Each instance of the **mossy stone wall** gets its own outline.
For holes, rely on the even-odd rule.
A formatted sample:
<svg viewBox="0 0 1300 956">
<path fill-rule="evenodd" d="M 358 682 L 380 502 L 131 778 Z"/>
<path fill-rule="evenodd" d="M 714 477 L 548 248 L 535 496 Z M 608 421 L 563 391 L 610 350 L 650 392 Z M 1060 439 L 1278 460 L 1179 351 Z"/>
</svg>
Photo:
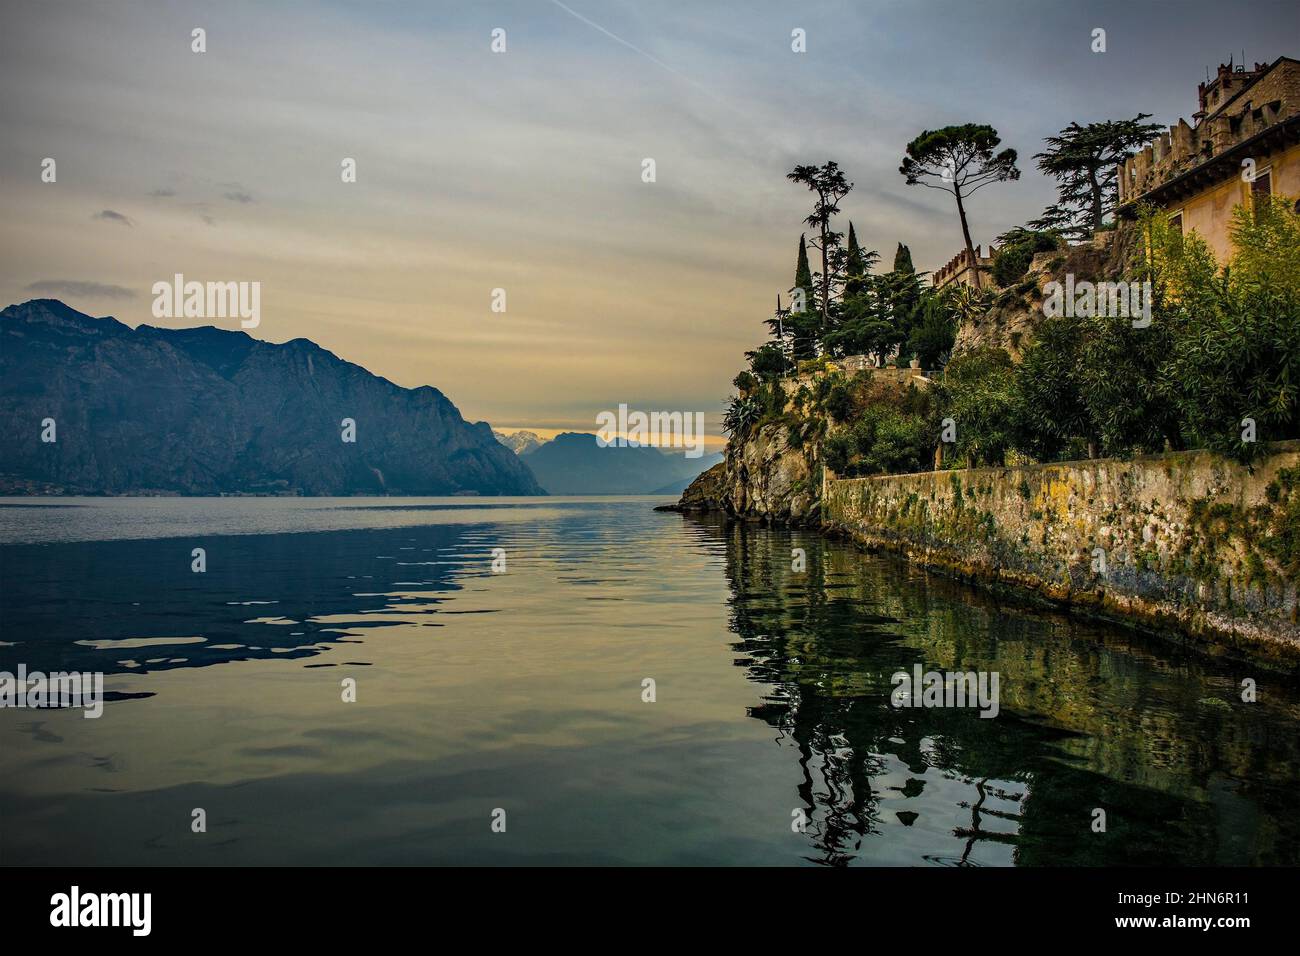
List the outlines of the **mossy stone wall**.
<svg viewBox="0 0 1300 956">
<path fill-rule="evenodd" d="M 1300 662 L 1296 582 L 1300 564 L 1300 442 L 1274 444 L 1250 468 L 1203 451 L 996 469 L 958 470 L 828 481 L 822 504 L 823 521 L 871 548 L 884 548 L 971 579 L 1030 589 L 1044 597 Z"/>
</svg>

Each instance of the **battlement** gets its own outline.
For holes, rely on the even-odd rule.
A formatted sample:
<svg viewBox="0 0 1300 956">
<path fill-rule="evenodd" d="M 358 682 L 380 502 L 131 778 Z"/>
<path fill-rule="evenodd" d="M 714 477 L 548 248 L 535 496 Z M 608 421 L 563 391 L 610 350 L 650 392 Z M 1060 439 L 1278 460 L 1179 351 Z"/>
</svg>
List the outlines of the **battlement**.
<svg viewBox="0 0 1300 956">
<path fill-rule="evenodd" d="M 974 285 L 974 273 L 968 253 L 964 249 L 932 274 L 932 284 L 937 289 L 956 283 Z M 993 283 L 987 272 L 990 267 L 997 250 L 990 244 L 988 257 L 981 254 L 981 246 L 977 245 L 974 248 L 975 260 L 984 272 L 980 286 L 989 286 Z"/>
<path fill-rule="evenodd" d="M 1198 111 L 1193 116 L 1194 126 L 1183 119 L 1117 167 L 1120 206 L 1135 201 L 1168 183 L 1195 171 L 1241 145 L 1300 115 L 1300 61 L 1287 57 L 1281 57 L 1270 65 L 1256 63 L 1252 70 L 1221 63 L 1216 77 L 1208 83 L 1198 84 Z"/>
</svg>

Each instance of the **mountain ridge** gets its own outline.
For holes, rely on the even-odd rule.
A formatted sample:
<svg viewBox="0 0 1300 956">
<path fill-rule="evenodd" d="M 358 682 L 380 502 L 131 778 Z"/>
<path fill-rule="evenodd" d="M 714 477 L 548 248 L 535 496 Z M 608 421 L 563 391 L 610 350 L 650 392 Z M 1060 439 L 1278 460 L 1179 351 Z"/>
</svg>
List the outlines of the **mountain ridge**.
<svg viewBox="0 0 1300 956">
<path fill-rule="evenodd" d="M 487 422 L 467 423 L 453 403 L 433 385 L 407 389 L 342 358 L 304 337 L 277 344 L 211 326 L 171 329 L 144 324 L 134 329 L 111 317 L 94 318 L 53 299 L 35 299 L 0 310 L 0 492 L 72 494 L 290 494 L 527 495 L 544 493 L 525 463 L 496 441 Z M 55 442 L 41 442 L 42 421 L 53 418 Z M 355 421 L 355 442 L 344 441 L 344 418 Z"/>
<path fill-rule="evenodd" d="M 663 449 L 647 445 L 635 445 L 599 447 L 596 435 L 582 432 L 563 432 L 534 450 L 519 456 L 528 464 L 542 486 L 552 495 L 661 494 L 677 494 L 688 485 L 694 477 L 721 459 L 720 454 L 704 455 L 697 459 L 688 459 L 682 454 L 665 454 Z"/>
</svg>

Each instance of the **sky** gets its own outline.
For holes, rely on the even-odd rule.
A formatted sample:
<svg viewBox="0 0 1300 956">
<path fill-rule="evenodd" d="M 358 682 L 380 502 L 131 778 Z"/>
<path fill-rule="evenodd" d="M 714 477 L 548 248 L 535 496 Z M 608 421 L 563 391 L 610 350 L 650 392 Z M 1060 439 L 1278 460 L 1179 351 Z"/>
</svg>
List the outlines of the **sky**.
<svg viewBox="0 0 1300 956">
<path fill-rule="evenodd" d="M 704 411 L 712 437 L 745 351 L 760 344 L 778 292 L 789 288 L 809 194 L 784 178 L 793 165 L 836 160 L 856 186 L 842 204 L 843 220 L 889 264 L 899 241 L 908 244 L 918 269 L 935 270 L 959 251 L 962 239 L 951 195 L 906 184 L 897 169 L 907 142 L 923 130 L 964 122 L 990 123 L 1020 155 L 1021 181 L 983 188 L 968 206 L 976 244 L 1039 215 L 1054 191 L 1032 162 L 1044 138 L 1070 123 L 1131 117 L 1141 110 L 1168 124 L 1195 111 L 1196 84 L 1230 56 L 1264 62 L 1300 53 L 1300 4 L 1259 2 L 1241 10 L 1210 2 L 754 2 L 578 0 L 324 3 L 7 2 L 1 42 L 0 305 L 47 297 L 128 323 L 184 327 L 206 321 L 152 316 L 152 284 L 181 272 L 188 280 L 261 282 L 261 324 L 249 333 L 274 343 L 304 337 L 402 386 L 436 385 L 470 418 L 507 431 L 595 431 L 597 413 L 609 409 Z M 56 159 L 56 182 L 41 181 L 43 158 Z M 343 159 L 356 159 L 356 182 L 342 182 Z M 806 53 L 791 51 L 793 29 L 806 31 Z M 193 29 L 206 30 L 206 53 L 192 51 Z M 1106 30 L 1106 52 L 1092 52 L 1093 29 Z M 492 311 L 493 289 L 505 289 L 505 312 Z M 505 30 L 505 53 L 491 50 L 495 30 Z M 655 182 L 643 182 L 644 159 L 655 160 Z"/>
</svg>

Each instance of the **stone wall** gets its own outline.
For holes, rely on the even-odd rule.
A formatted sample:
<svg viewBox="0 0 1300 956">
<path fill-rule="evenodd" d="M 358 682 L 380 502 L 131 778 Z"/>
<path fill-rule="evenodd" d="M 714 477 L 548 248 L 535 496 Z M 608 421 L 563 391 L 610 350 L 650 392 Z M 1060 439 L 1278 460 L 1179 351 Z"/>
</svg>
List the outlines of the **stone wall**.
<svg viewBox="0 0 1300 956">
<path fill-rule="evenodd" d="M 1297 623 L 1296 569 L 1300 562 L 1300 442 L 1276 444 L 1250 469 L 1205 452 L 1170 453 L 1124 461 L 1107 459 L 1011 468 L 937 472 L 827 481 L 821 512 L 826 527 L 847 533 L 865 546 L 895 551 L 923 564 L 948 570 L 968 579 L 1033 591 L 1045 598 L 1243 648 L 1293 664 L 1300 661 L 1300 627 Z"/>
</svg>

